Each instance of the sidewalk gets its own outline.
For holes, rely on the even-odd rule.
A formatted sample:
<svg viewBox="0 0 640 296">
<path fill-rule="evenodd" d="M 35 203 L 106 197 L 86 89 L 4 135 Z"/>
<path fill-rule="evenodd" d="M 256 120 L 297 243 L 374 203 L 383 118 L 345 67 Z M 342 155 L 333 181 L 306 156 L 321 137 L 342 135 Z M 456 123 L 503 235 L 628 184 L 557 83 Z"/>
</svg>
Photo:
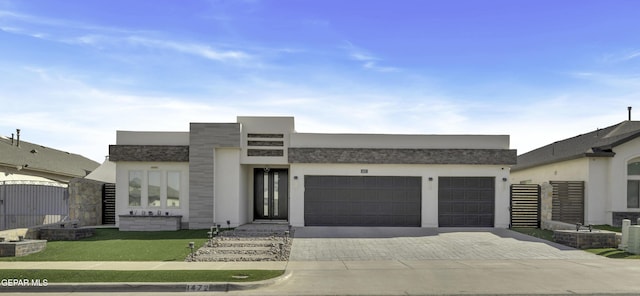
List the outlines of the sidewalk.
<svg viewBox="0 0 640 296">
<path fill-rule="evenodd" d="M 146 261 L 135 262 L 125 261 L 83 261 L 71 262 L 67 261 L 51 262 L 0 262 L 0 269 L 58 269 L 81 270 L 244 270 L 248 269 L 261 270 L 284 270 L 288 262 L 278 261 L 250 262 L 168 262 Z"/>
<path fill-rule="evenodd" d="M 233 284 L 227 283 L 155 283 L 135 284 L 127 283 L 91 284 L 52 284 L 47 292 L 63 291 L 94 292 L 98 295 L 108 295 L 114 292 L 165 292 L 170 293 L 183 292 L 187 295 L 192 295 L 188 291 L 225 291 L 232 295 L 502 295 L 583 295 L 587 294 L 608 295 L 640 295 L 640 282 L 637 277 L 640 272 L 640 262 L 633 260 L 596 259 L 552 260 L 533 259 L 529 260 L 426 260 L 404 261 L 398 260 L 376 261 L 319 261 L 206 263 L 202 262 L 187 263 L 177 262 L 0 262 L 0 269 L 42 269 L 46 268 L 79 269 L 153 270 L 166 269 L 288 269 L 283 277 L 262 282 Z M 31 292 L 45 292 L 33 289 Z"/>
</svg>

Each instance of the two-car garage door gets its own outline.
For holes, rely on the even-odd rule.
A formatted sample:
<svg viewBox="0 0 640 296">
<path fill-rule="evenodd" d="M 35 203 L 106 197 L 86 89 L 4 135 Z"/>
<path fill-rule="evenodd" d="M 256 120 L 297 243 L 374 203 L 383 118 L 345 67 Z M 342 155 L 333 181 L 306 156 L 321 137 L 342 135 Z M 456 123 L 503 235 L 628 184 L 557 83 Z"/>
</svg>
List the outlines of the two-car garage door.
<svg viewBox="0 0 640 296">
<path fill-rule="evenodd" d="M 422 211 L 422 177 L 374 176 L 305 176 L 305 199 L 304 214 L 306 226 L 420 226 Z M 495 191 L 495 177 L 438 177 L 438 222 L 440 227 L 494 227 Z"/>
<path fill-rule="evenodd" d="M 421 220 L 421 177 L 373 176 L 305 176 L 305 226 L 420 226 Z"/>
</svg>

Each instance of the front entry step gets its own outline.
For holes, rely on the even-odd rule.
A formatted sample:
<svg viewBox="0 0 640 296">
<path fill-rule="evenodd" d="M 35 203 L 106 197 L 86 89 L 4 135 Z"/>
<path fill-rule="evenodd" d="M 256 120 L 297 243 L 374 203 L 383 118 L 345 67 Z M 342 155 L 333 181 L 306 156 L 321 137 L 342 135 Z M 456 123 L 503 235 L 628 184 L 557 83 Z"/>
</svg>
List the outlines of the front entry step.
<svg viewBox="0 0 640 296">
<path fill-rule="evenodd" d="M 220 236 L 214 238 L 210 240 L 201 248 L 196 251 L 193 255 L 189 255 L 186 261 L 224 262 L 243 261 L 287 261 L 289 256 L 292 240 L 288 225 L 256 224 L 247 224 L 232 230 L 221 232 Z"/>
</svg>

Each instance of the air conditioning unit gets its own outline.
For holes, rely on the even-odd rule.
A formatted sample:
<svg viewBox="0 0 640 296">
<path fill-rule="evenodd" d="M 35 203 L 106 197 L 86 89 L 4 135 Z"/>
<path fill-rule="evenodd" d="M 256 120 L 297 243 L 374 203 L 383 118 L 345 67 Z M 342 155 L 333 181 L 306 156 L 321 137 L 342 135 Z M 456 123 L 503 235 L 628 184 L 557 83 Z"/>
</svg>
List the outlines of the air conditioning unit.
<svg viewBox="0 0 640 296">
<path fill-rule="evenodd" d="M 640 225 L 633 225 L 629 227 L 629 236 L 628 243 L 627 252 L 635 254 L 640 254 Z"/>
</svg>

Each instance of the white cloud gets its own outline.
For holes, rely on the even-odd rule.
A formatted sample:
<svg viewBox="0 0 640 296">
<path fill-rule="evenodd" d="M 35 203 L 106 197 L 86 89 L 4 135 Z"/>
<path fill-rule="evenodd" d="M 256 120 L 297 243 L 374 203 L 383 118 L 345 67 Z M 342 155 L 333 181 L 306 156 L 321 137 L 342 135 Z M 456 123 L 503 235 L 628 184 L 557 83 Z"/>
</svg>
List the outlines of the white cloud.
<svg viewBox="0 0 640 296">
<path fill-rule="evenodd" d="M 396 72 L 400 70 L 394 67 L 380 66 L 379 63 L 380 59 L 372 55 L 364 50 L 357 47 L 350 42 L 345 40 L 345 46 L 342 47 L 348 51 L 349 57 L 354 60 L 361 62 L 362 67 L 365 69 L 380 72 Z"/>
<path fill-rule="evenodd" d="M 144 38 L 140 37 L 129 37 L 127 39 L 130 43 L 150 47 L 174 50 L 183 53 L 199 56 L 207 59 L 219 61 L 226 61 L 231 60 L 235 61 L 248 59 L 252 56 L 244 52 L 235 50 L 216 50 L 207 45 L 187 42 L 183 43 L 179 42 L 162 40 Z"/>
</svg>

